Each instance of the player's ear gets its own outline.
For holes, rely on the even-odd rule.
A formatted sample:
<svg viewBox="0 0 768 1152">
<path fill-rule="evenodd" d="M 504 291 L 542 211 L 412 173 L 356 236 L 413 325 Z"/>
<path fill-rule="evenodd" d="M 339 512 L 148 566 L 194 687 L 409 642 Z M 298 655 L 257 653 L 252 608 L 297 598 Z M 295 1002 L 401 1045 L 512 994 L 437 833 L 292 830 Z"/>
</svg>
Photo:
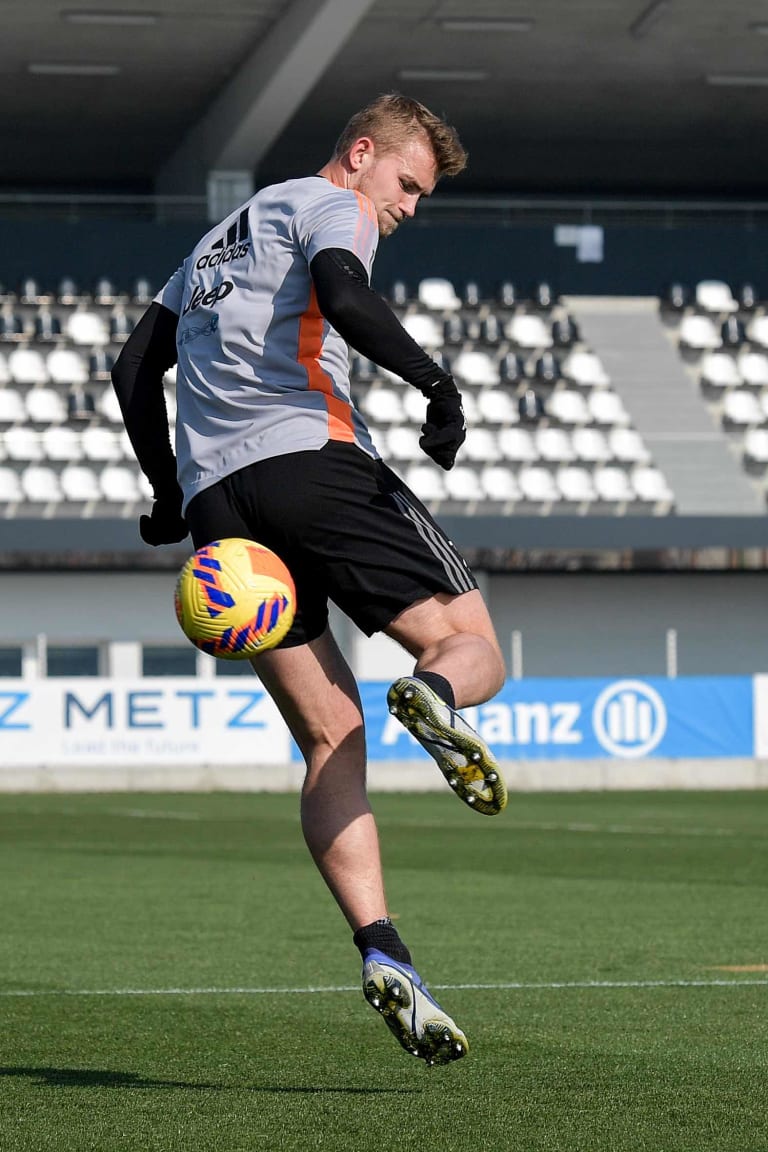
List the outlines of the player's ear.
<svg viewBox="0 0 768 1152">
<path fill-rule="evenodd" d="M 370 137 L 360 137 L 355 141 L 350 150 L 349 155 L 350 165 L 353 171 L 359 171 L 373 156 L 375 149 L 374 143 Z"/>
</svg>

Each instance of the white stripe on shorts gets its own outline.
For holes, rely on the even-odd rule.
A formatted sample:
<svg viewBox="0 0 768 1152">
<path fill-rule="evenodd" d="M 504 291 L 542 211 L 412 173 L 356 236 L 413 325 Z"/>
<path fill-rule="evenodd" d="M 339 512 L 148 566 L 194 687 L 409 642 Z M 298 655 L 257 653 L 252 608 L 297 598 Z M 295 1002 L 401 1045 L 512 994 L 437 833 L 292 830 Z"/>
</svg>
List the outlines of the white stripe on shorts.
<svg viewBox="0 0 768 1152">
<path fill-rule="evenodd" d="M 423 514 L 419 509 L 411 505 L 404 493 L 395 490 L 391 495 L 403 514 L 411 520 L 419 534 L 435 556 L 442 564 L 448 578 L 459 594 L 474 589 L 475 584 L 464 563 L 447 540 Z"/>
</svg>

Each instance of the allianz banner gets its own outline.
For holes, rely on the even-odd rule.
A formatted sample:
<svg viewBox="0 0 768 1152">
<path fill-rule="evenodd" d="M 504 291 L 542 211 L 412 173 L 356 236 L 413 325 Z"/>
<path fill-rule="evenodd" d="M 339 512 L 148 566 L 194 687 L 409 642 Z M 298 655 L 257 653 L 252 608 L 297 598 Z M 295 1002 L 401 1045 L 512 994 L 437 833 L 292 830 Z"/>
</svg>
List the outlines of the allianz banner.
<svg viewBox="0 0 768 1152">
<path fill-rule="evenodd" d="M 287 764 L 300 758 L 277 709 L 255 677 L 207 679 L 190 678 L 0 680 L 0 767 L 56 765 L 208 764 L 212 765 Z M 753 679 L 748 677 L 674 679 L 533 679 L 508 682 L 492 702 L 464 710 L 464 714 L 502 760 L 558 760 L 672 758 L 768 757 L 768 678 L 759 677 L 762 723 L 753 724 Z M 409 760 L 427 757 L 418 744 L 386 710 L 387 682 L 366 682 L 361 685 L 370 760 Z M 755 751 L 754 727 L 762 733 Z"/>
<path fill-rule="evenodd" d="M 754 753 L 753 716 L 753 682 L 751 677 L 694 678 L 566 679 L 535 678 L 508 682 L 492 702 L 463 710 L 463 715 L 491 746 L 500 760 L 691 758 L 752 757 Z M 425 753 L 386 708 L 387 684 L 367 683 L 361 689 L 367 724 L 369 758 L 392 760 L 421 758 Z"/>
</svg>

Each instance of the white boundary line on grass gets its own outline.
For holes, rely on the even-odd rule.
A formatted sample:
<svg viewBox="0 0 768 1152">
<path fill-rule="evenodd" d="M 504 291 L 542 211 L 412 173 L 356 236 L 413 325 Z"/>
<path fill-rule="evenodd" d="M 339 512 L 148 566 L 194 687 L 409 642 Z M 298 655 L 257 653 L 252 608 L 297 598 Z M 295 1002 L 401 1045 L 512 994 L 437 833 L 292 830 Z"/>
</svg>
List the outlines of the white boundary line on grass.
<svg viewBox="0 0 768 1152">
<path fill-rule="evenodd" d="M 359 985 L 340 986 L 274 987 L 217 987 L 136 989 L 132 988 L 112 989 L 36 989 L 0 990 L 0 998 L 73 997 L 135 997 L 231 995 L 298 995 L 359 992 Z M 432 984 L 433 990 L 450 991 L 465 990 L 469 991 L 586 990 L 650 989 L 667 988 L 728 988 L 768 986 L 768 978 L 762 979 L 727 979 L 628 981 L 583 981 L 526 983 L 520 982 Z"/>
</svg>

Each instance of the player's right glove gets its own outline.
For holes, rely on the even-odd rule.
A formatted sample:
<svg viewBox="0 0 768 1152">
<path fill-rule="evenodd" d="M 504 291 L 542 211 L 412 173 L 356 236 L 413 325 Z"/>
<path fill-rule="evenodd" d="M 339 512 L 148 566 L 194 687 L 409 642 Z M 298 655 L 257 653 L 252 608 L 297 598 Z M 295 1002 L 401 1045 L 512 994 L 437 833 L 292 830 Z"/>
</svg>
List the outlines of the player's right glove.
<svg viewBox="0 0 768 1152">
<path fill-rule="evenodd" d="M 181 510 L 183 497 L 180 488 L 176 484 L 176 488 L 156 495 L 150 515 L 141 515 L 139 521 L 140 534 L 145 543 L 155 546 L 180 542 L 187 536 L 189 531 Z"/>
<path fill-rule="evenodd" d="M 460 394 L 452 377 L 446 373 L 436 382 L 423 390 L 428 402 L 425 421 L 419 443 L 422 450 L 446 471 L 453 467 L 458 450 L 466 439 L 466 423 Z"/>
</svg>

